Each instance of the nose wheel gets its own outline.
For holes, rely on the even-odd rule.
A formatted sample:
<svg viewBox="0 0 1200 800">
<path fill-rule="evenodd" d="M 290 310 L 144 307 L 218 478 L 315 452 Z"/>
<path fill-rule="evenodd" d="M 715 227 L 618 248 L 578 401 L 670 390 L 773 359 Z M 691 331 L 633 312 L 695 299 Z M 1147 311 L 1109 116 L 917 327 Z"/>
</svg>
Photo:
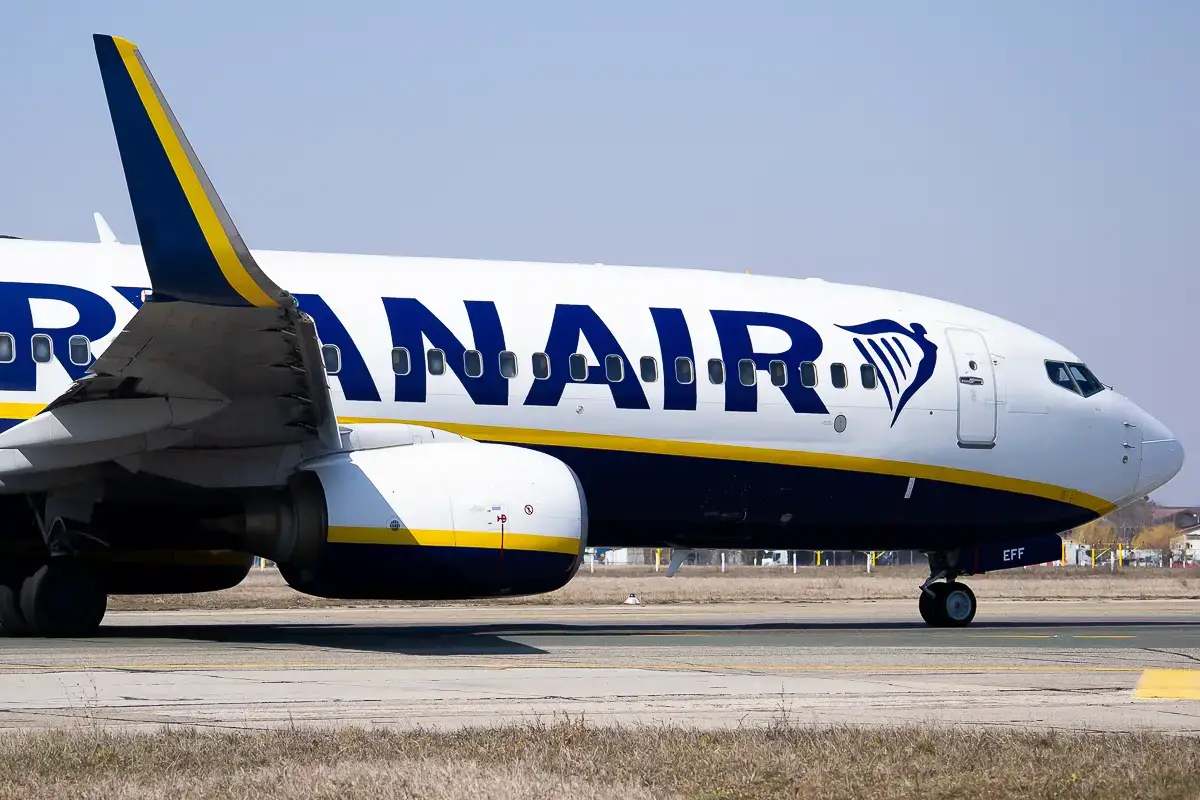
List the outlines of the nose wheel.
<svg viewBox="0 0 1200 800">
<path fill-rule="evenodd" d="M 975 595 L 967 585 L 953 581 L 929 583 L 921 589 L 919 601 L 919 611 L 924 621 L 932 627 L 965 627 L 970 624 L 976 614 L 977 604 Z"/>
</svg>

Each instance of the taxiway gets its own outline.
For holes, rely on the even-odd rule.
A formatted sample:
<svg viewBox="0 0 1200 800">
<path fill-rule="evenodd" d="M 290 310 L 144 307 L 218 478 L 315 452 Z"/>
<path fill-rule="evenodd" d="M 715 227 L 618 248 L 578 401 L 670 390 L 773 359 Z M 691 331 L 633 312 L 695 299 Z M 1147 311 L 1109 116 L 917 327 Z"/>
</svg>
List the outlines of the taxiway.
<svg viewBox="0 0 1200 800">
<path fill-rule="evenodd" d="M 931 630 L 915 619 L 913 603 L 894 601 L 778 605 L 581 607 L 493 606 L 229 612 L 111 613 L 100 637 L 86 640 L 0 639 L 0 727 L 29 729 L 86 724 L 140 728 L 181 725 L 228 728 L 344 724 L 450 728 L 569 716 L 599 723 L 675 723 L 711 728 L 783 720 L 801 724 L 892 724 L 936 722 L 1107 730 L 1200 731 L 1200 601 L 992 602 L 967 630 Z"/>
</svg>

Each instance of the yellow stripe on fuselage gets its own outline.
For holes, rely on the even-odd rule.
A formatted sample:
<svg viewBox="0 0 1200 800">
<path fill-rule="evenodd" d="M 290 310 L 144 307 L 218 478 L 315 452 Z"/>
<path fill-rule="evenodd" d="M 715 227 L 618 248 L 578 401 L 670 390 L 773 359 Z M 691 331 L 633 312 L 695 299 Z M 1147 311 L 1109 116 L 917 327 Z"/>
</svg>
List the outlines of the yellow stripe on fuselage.
<svg viewBox="0 0 1200 800">
<path fill-rule="evenodd" d="M 13 420 L 27 420 L 32 418 L 38 414 L 45 408 L 45 404 L 37 403 L 3 402 L 0 405 L 0 419 Z"/>
<path fill-rule="evenodd" d="M 580 539 L 574 538 L 504 532 L 502 548 L 502 534 L 498 531 L 413 530 L 405 529 L 394 531 L 385 528 L 344 526 L 329 526 L 327 542 L 343 544 L 366 544 L 408 546 L 433 546 L 556 553 L 576 556 L 580 550 Z"/>
<path fill-rule="evenodd" d="M 435 428 L 474 439 L 518 445 L 567 447 L 808 467 L 925 479 L 1040 497 L 1088 509 L 1100 515 L 1109 513 L 1117 507 L 1107 500 L 1079 491 L 1050 484 L 956 468 L 855 456 L 721 444 L 640 438 L 602 434 L 437 422 L 354 417 L 338 417 L 341 424 L 399 423 Z"/>
<path fill-rule="evenodd" d="M 113 36 L 114 42 L 175 173 L 218 266 L 231 287 L 251 305 L 262 307 L 277 305 L 261 288 L 245 269 L 198 176 L 180 140 L 139 56 L 137 48 L 132 42 Z"/>
<path fill-rule="evenodd" d="M 435 428 L 474 439 L 517 445 L 569 447 L 738 461 L 831 469 L 925 479 L 1011 492 L 1053 500 L 1088 509 L 1102 516 L 1116 509 L 1113 503 L 1087 493 L 1051 484 L 948 467 L 854 456 L 731 445 L 638 438 L 613 435 L 438 422 L 359 417 L 338 417 L 340 424 L 370 424 L 387 423 L 408 424 Z M 27 419 L 41 411 L 43 406 L 32 403 L 0 403 L 0 419 Z"/>
</svg>

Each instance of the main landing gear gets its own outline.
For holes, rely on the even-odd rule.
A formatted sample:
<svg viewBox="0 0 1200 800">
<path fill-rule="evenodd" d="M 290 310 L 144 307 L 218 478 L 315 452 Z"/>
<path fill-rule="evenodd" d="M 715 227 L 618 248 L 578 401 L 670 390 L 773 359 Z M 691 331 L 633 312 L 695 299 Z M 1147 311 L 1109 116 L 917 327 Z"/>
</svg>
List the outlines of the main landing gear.
<svg viewBox="0 0 1200 800">
<path fill-rule="evenodd" d="M 952 560 L 943 554 L 929 553 L 931 571 L 930 577 L 920 586 L 919 611 L 923 620 L 932 627 L 966 627 L 974 619 L 977 609 L 977 603 L 975 595 L 967 585 L 957 582 L 957 571 L 945 565 Z M 944 577 L 946 582 L 937 582 Z"/>
<path fill-rule="evenodd" d="M 0 566 L 0 636 L 81 637 L 95 635 L 107 609 L 108 596 L 100 570 L 86 558 L 87 550 L 107 545 L 88 531 L 86 523 L 72 521 L 65 515 L 44 514 L 30 502 L 45 545 L 43 553 L 10 560 Z M 47 503 L 47 510 L 54 510 L 53 501 Z"/>
<path fill-rule="evenodd" d="M 107 594 L 94 568 L 70 558 L 55 558 L 41 565 L 32 565 L 24 570 L 11 570 L 0 579 L 0 636 L 83 637 L 95 634 L 107 610 Z"/>
</svg>

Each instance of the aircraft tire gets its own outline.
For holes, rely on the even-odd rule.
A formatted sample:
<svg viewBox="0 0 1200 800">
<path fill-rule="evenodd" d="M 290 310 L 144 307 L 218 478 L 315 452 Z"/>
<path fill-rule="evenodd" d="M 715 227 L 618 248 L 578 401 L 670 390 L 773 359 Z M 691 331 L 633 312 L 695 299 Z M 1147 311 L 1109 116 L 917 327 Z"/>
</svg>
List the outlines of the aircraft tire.
<svg viewBox="0 0 1200 800">
<path fill-rule="evenodd" d="M 98 575 L 86 566 L 67 560 L 56 560 L 42 566 L 23 582 L 20 594 L 20 608 L 33 635 L 44 637 L 80 637 L 94 635 L 107 609 L 107 595 Z"/>
<path fill-rule="evenodd" d="M 30 632 L 29 626 L 20 609 L 19 597 L 20 581 L 15 586 L 7 582 L 0 583 L 0 636 L 9 637 L 27 636 Z"/>
<path fill-rule="evenodd" d="M 966 627 L 972 622 L 977 610 L 977 601 L 973 592 L 966 584 L 955 583 L 935 583 L 930 586 L 933 596 L 923 591 L 919 600 L 919 610 L 924 621 L 932 627 Z"/>
<path fill-rule="evenodd" d="M 939 588 L 945 584 L 933 584 L 929 588 L 933 593 L 933 595 L 923 590 L 920 592 L 919 601 L 919 611 L 922 618 L 927 624 L 933 627 L 942 627 L 943 623 L 938 615 L 939 599 L 940 597 Z"/>
<path fill-rule="evenodd" d="M 16 559 L 4 565 L 0 570 L 0 637 L 14 637 L 29 636 L 30 628 L 20 608 L 20 591 L 24 580 L 29 574 L 32 566 L 21 559 Z"/>
<path fill-rule="evenodd" d="M 974 593 L 967 585 L 956 582 L 952 583 L 940 584 L 943 588 L 939 593 L 937 606 L 939 617 L 942 621 L 942 627 L 966 627 L 971 623 L 975 616 L 977 609 L 977 602 Z"/>
</svg>

